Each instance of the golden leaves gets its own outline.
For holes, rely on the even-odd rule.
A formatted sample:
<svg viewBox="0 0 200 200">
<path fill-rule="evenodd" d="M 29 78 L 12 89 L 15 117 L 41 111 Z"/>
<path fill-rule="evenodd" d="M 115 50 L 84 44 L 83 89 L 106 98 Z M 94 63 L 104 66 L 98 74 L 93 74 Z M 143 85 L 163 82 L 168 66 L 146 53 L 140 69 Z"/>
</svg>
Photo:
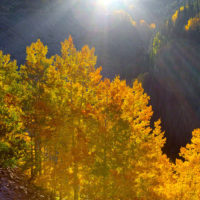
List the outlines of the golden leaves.
<svg viewBox="0 0 200 200">
<path fill-rule="evenodd" d="M 26 51 L 27 55 L 26 59 L 27 61 L 28 62 L 34 65 L 38 62 L 42 60 L 42 58 L 46 57 L 46 55 L 48 51 L 48 47 L 43 45 L 41 41 L 38 39 L 36 43 L 32 43 L 30 47 L 27 47 Z"/>
<path fill-rule="evenodd" d="M 172 16 L 172 20 L 173 24 L 175 24 L 177 19 L 178 19 L 179 11 L 177 9 L 174 14 Z"/>
<path fill-rule="evenodd" d="M 154 23 L 153 23 L 148 26 L 152 29 L 155 29 L 156 28 L 156 24 Z"/>
<path fill-rule="evenodd" d="M 185 25 L 185 30 L 188 31 L 194 31 L 198 29 L 199 27 L 200 29 L 200 19 L 197 15 L 197 17 L 191 18 L 189 19 L 187 25 Z"/>
<path fill-rule="evenodd" d="M 150 97 L 145 94 L 141 84 L 136 80 L 131 88 L 118 76 L 113 80 L 106 78 L 102 81 L 101 68 L 95 69 L 96 60 L 95 49 L 84 46 L 79 52 L 75 47 L 71 36 L 61 44 L 61 56 L 57 55 L 48 59 L 46 56 L 48 48 L 42 44 L 40 40 L 33 44 L 27 48 L 27 63 L 20 68 L 20 74 L 22 78 L 20 83 L 23 87 L 23 94 L 19 100 L 22 110 L 9 110 L 16 119 L 20 119 L 14 114 L 23 112 L 23 121 L 25 128 L 29 134 L 19 134 L 15 135 L 29 144 L 31 139 L 31 151 L 32 167 L 36 172 L 36 181 L 52 190 L 61 192 L 70 199 L 73 198 L 73 192 L 78 192 L 82 199 L 123 199 L 131 198 L 136 199 L 140 196 L 151 199 L 161 199 L 161 189 L 166 187 L 165 180 L 170 178 L 171 172 L 171 167 L 166 156 L 163 156 L 161 149 L 164 145 L 165 139 L 160 127 L 160 121 L 156 122 L 154 128 L 150 128 L 150 120 L 153 113 L 152 108 L 149 104 Z M 11 94 L 7 93 L 3 96 L 4 103 L 11 105 L 10 108 L 14 109 L 13 102 L 16 98 Z M 5 63 L 9 63 L 9 57 L 4 57 Z"/>
</svg>

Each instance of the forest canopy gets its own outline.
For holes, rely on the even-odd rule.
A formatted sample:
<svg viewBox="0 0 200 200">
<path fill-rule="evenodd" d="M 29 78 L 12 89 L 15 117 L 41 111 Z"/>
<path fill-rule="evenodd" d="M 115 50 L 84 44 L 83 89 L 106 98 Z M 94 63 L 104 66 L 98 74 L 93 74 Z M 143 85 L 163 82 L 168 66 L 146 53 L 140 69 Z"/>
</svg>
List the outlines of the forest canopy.
<svg viewBox="0 0 200 200">
<path fill-rule="evenodd" d="M 101 68 L 95 68 L 96 62 L 95 49 L 84 46 L 79 52 L 75 47 L 71 36 L 61 44 L 61 54 L 47 58 L 48 48 L 39 40 L 27 48 L 26 63 L 18 67 L 16 61 L 12 61 L 9 56 L 0 51 L 0 86 L 1 90 L 0 97 L 0 146 L 1 156 L 0 165 L 5 167 L 10 166 L 18 166 L 23 169 L 33 182 L 47 189 L 60 199 L 86 199 L 90 200 L 123 199 L 142 199 L 146 200 L 159 199 L 200 199 L 199 178 L 199 154 L 200 130 L 194 130 L 192 141 L 185 148 L 181 148 L 180 154 L 181 158 L 172 163 L 162 151 L 165 140 L 164 133 L 161 129 L 160 120 L 156 121 L 153 128 L 150 124 L 153 112 L 149 102 L 150 98 L 144 91 L 141 84 L 136 79 L 131 87 L 117 76 L 113 81 L 101 76 Z"/>
</svg>

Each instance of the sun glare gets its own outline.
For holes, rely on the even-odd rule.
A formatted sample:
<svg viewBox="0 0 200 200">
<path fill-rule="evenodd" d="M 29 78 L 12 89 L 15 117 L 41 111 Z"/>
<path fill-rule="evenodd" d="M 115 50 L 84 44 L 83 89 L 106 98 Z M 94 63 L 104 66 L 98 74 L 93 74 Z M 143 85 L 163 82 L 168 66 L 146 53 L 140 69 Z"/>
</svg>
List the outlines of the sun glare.
<svg viewBox="0 0 200 200">
<path fill-rule="evenodd" d="M 108 8 L 112 6 L 116 1 L 117 3 L 117 0 L 97 0 L 98 5 L 104 7 L 104 8 Z"/>
</svg>

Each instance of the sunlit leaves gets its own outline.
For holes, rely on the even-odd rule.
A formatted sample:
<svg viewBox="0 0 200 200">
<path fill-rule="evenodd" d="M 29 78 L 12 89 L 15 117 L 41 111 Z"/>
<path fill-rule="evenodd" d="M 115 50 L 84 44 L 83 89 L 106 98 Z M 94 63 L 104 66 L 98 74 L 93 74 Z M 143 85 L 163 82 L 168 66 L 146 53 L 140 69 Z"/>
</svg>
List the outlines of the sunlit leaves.
<svg viewBox="0 0 200 200">
<path fill-rule="evenodd" d="M 11 62 L 9 56 L 4 56 L 0 51 L 0 71 L 1 75 L 0 84 L 1 91 L 0 112 L 0 121 L 1 133 L 5 134 L 7 138 L 14 138 L 15 143 L 21 147 L 29 143 L 28 149 L 24 148 L 22 151 L 18 151 L 18 155 L 22 155 L 26 149 L 26 159 L 19 159 L 21 163 L 36 183 L 52 191 L 54 195 L 76 200 L 83 199 L 93 200 L 120 199 L 128 200 L 133 199 L 155 200 L 184 199 L 192 199 L 191 195 L 185 197 L 182 191 L 191 189 L 195 200 L 199 194 L 198 189 L 195 185 L 200 180 L 194 176 L 199 173 L 198 169 L 199 163 L 199 130 L 194 131 L 192 143 L 181 149 L 181 155 L 186 161 L 177 160 L 176 166 L 170 163 L 166 155 L 161 152 L 165 142 L 164 133 L 161 129 L 161 120 L 157 120 L 152 127 L 150 121 L 153 114 L 152 108 L 149 104 L 150 97 L 144 91 L 141 84 L 136 79 L 131 87 L 127 85 L 125 81 L 121 81 L 118 76 L 111 80 L 107 78 L 102 79 L 101 68 L 95 68 L 96 62 L 95 50 L 85 46 L 80 50 L 75 49 L 71 36 L 61 44 L 61 54 L 47 59 L 47 47 L 39 40 L 27 48 L 27 55 L 26 62 L 17 72 L 16 62 Z M 162 40 L 162 35 L 158 33 L 154 40 L 154 55 L 159 51 Z M 177 192 L 172 192 L 175 187 Z"/>
<path fill-rule="evenodd" d="M 10 133 L 10 134 L 20 130 L 22 128 L 21 115 L 22 112 L 20 106 L 20 101 L 19 96 L 21 93 L 21 89 L 20 91 L 21 86 L 17 83 L 20 79 L 19 74 L 18 76 L 16 61 L 11 61 L 10 59 L 10 55 L 3 55 L 2 51 L 0 51 L 0 104 L 0 136 Z"/>
<path fill-rule="evenodd" d="M 174 14 L 172 16 L 172 20 L 173 24 L 175 24 L 178 18 L 179 12 L 177 9 Z"/>
<path fill-rule="evenodd" d="M 154 23 L 153 23 L 148 26 L 152 29 L 155 29 L 156 28 L 156 24 Z"/>
<path fill-rule="evenodd" d="M 200 28 L 200 19 L 197 15 L 197 17 L 191 18 L 188 20 L 187 25 L 185 25 L 185 30 L 188 31 L 192 31 L 199 30 Z"/>
<path fill-rule="evenodd" d="M 157 32 L 153 40 L 152 48 L 151 53 L 152 58 L 153 58 L 157 55 L 166 39 L 164 38 L 166 37 L 159 32 Z"/>
<path fill-rule="evenodd" d="M 199 146 L 200 142 L 200 130 L 198 129 L 197 129 L 193 131 L 192 135 L 191 144 L 187 144 L 186 147 L 182 147 L 180 152 L 180 156 L 185 160 L 183 161 L 179 159 L 176 160 L 175 172 L 177 172 L 173 175 L 175 175 L 176 183 L 175 181 L 174 187 L 176 187 L 176 194 L 179 198 L 187 200 L 192 199 L 196 200 L 199 199 L 200 195 L 199 185 L 200 183 L 199 173 L 200 173 L 199 167 L 200 163 L 199 161 L 200 159 L 200 150 Z M 185 191 L 189 191 L 187 193 L 183 192 Z"/>
</svg>

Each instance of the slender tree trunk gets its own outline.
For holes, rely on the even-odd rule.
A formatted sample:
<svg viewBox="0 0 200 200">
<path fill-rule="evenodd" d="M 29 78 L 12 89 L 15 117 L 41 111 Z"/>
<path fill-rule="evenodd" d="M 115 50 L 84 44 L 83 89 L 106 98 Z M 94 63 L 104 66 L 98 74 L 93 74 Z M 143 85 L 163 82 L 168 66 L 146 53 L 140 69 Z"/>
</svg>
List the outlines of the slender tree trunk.
<svg viewBox="0 0 200 200">
<path fill-rule="evenodd" d="M 103 174 L 103 199 L 106 200 L 106 179 L 107 173 L 106 175 L 107 171 L 107 156 L 106 158 L 107 150 L 106 136 L 106 132 L 105 134 L 104 141 L 104 159 L 103 163 L 104 161 L 105 174 Z M 106 126 L 106 120 L 105 122 L 105 128 Z"/>
<path fill-rule="evenodd" d="M 41 142 L 40 137 L 36 135 L 35 140 L 35 175 L 36 175 L 40 174 L 41 176 Z"/>
<path fill-rule="evenodd" d="M 60 191 L 59 194 L 59 199 L 62 200 L 63 199 L 62 196 L 62 191 Z"/>
<path fill-rule="evenodd" d="M 34 148 L 33 145 L 33 138 L 31 134 L 31 180 L 34 176 L 34 165 L 33 167 L 34 161 L 33 148 Z"/>
<path fill-rule="evenodd" d="M 74 200 L 78 200 L 79 198 L 79 186 L 78 171 L 78 167 L 77 163 L 74 163 Z"/>
<path fill-rule="evenodd" d="M 106 131 L 107 127 L 107 121 L 105 118 L 105 125 L 104 123 L 105 127 L 104 140 L 104 159 L 103 157 L 104 161 L 103 159 L 104 164 L 105 172 L 103 175 L 103 198 L 104 200 L 108 199 L 106 197 L 106 184 L 107 168 L 107 129 Z M 106 103 L 108 103 L 108 95 L 107 93 L 106 99 Z"/>
<path fill-rule="evenodd" d="M 78 165 L 74 157 L 73 166 L 73 186 L 74 196 L 74 200 L 78 200 L 79 198 L 79 186 L 78 171 Z M 74 149 L 76 147 L 75 136 L 75 130 L 73 130 L 72 141 L 72 148 Z"/>
</svg>

